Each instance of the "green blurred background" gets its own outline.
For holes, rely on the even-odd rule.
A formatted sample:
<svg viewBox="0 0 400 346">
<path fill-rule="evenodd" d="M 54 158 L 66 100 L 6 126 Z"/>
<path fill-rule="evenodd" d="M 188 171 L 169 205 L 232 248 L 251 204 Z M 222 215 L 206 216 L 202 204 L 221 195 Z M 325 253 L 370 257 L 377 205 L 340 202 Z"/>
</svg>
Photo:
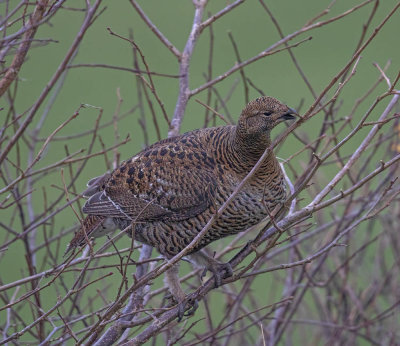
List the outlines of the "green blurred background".
<svg viewBox="0 0 400 346">
<path fill-rule="evenodd" d="M 72 64 L 106 64 L 132 68 L 132 48 L 129 43 L 110 35 L 107 27 L 126 38 L 132 29 L 135 41 L 143 52 L 151 71 L 177 75 L 179 71 L 176 59 L 142 21 L 128 1 L 109 1 L 102 4 L 107 8 L 89 29 Z M 120 115 L 137 105 L 136 77 L 133 73 L 108 69 L 83 67 L 71 69 L 39 135 L 45 139 L 58 126 L 75 112 L 82 103 L 104 109 L 102 124 L 111 120 L 118 103 L 117 89 L 123 99 Z M 343 19 L 299 36 L 289 43 L 312 36 L 312 40 L 305 42 L 293 50 L 298 61 L 317 94 L 321 91 L 351 57 L 374 4 L 372 2 Z M 19 75 L 16 109 L 18 115 L 31 107 L 65 55 L 83 20 L 83 13 L 61 9 L 50 22 L 39 28 L 36 38 L 51 38 L 59 42 L 32 48 Z M 220 75 L 235 64 L 236 58 L 227 33 L 233 33 L 243 61 L 249 59 L 280 39 L 266 12 L 257 1 L 249 0 L 213 24 L 214 42 L 213 77 Z M 394 79 L 400 67 L 400 48 L 398 36 L 400 29 L 400 17 L 397 12 L 362 55 L 356 74 L 343 92 L 341 116 L 346 116 L 357 98 L 364 94 L 379 77 L 379 71 L 373 65 L 376 61 L 382 68 L 391 60 L 387 75 Z M 305 85 L 286 51 L 260 60 L 245 69 L 247 77 L 268 95 L 276 97 L 290 106 L 305 111 L 314 99 Z M 139 3 L 153 22 L 179 50 L 183 50 L 193 19 L 194 8 L 191 1 L 175 0 L 160 1 L 148 0 Z M 297 1 L 275 0 L 266 1 L 286 35 L 297 30 L 327 6 L 331 1 L 313 0 Z M 144 146 L 144 137 L 138 122 L 140 115 L 137 110 L 119 122 L 118 126 L 121 140 L 129 134 L 133 140 L 118 149 L 122 159 L 130 157 Z M 209 48 L 209 32 L 207 28 L 198 41 L 192 60 L 190 72 L 190 88 L 194 89 L 203 83 L 208 66 Z M 26 275 L 25 260 L 19 256 L 23 248 L 22 243 L 14 243 L 0 261 L 0 274 L 3 282 L 11 282 Z M 228 103 L 229 111 L 236 120 L 245 103 L 244 95 L 238 71 L 215 87 L 224 98 L 238 78 L 239 83 Z M 171 119 L 178 95 L 178 79 L 154 76 L 155 86 Z M 189 100 L 181 132 L 203 126 L 205 109 L 193 99 L 206 100 L 206 91 Z M 99 110 L 89 107 L 81 110 L 79 116 L 60 132 L 60 136 L 72 135 L 93 127 Z M 42 186 L 46 186 L 50 199 L 60 193 L 49 188 L 50 184 L 63 185 L 58 170 L 39 182 L 33 195 L 34 204 L 41 211 L 43 200 Z M 107 168 L 103 156 L 92 158 L 75 185 L 83 190 L 87 180 L 104 172 Z M 63 158 L 65 154 L 63 140 L 50 144 L 37 168 L 46 166 Z M 367 30 L 367 37 L 396 4 L 396 0 L 386 0 L 381 2 L 372 24 Z M 78 222 L 69 207 L 59 215 L 53 227 L 60 230 Z M 339 0 L 322 20 L 332 17 L 360 3 L 360 1 Z M 317 117 L 308 123 L 306 131 L 312 139 L 316 138 L 321 121 Z M 279 150 L 280 157 L 289 157 L 297 143 L 292 137 Z M 227 0 L 212 0 L 205 10 L 213 14 L 228 4 Z M 88 138 L 68 142 L 70 152 L 88 147 Z M 113 127 L 100 131 L 107 147 L 114 143 Z M 167 136 L 167 127 L 157 103 L 153 100 L 163 137 Z M 150 143 L 157 140 L 149 113 L 147 114 Z M 383 82 L 370 99 L 387 90 Z M 50 291 L 48 306 L 52 304 L 58 292 Z M 83 6 L 83 2 L 69 1 L 67 5 L 73 7 Z M 250 87 L 250 98 L 258 97 L 258 93 Z M 360 117 L 367 108 L 367 102 L 356 115 Z M 34 119 L 34 124 L 40 117 L 46 102 Z M 1 218 L 9 218 L 7 211 L 1 211 Z M 7 108 L 7 103 L 2 98 L 0 106 Z M 275 291 L 280 291 L 271 287 L 271 302 Z M 0 3 L 0 13 L 4 10 L 5 3 Z M 96 142 L 95 151 L 102 149 Z M 44 261 L 41 270 L 48 269 Z M 124 246 L 124 239 L 118 243 Z M 218 118 L 217 125 L 223 124 Z"/>
</svg>

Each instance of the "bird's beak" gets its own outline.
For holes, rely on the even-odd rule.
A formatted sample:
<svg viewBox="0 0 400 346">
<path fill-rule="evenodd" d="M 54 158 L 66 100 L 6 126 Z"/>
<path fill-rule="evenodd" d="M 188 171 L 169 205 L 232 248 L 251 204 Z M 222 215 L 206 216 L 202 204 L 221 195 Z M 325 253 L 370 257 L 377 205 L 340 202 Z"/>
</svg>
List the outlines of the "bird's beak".
<svg viewBox="0 0 400 346">
<path fill-rule="evenodd" d="M 289 111 L 288 111 L 281 116 L 280 118 L 284 120 L 291 120 L 295 119 L 295 116 L 293 115 L 297 114 L 297 111 L 291 108 L 289 108 Z"/>
</svg>

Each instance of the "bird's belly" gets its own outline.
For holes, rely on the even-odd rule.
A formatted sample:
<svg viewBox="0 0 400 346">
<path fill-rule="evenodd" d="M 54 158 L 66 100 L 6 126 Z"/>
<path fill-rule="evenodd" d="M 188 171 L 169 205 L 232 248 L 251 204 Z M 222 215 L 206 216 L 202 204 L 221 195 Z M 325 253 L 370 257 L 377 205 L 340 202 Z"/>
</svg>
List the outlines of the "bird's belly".
<svg viewBox="0 0 400 346">
<path fill-rule="evenodd" d="M 268 216 L 268 209 L 271 210 L 271 203 L 267 203 L 261 194 L 257 193 L 251 194 L 247 192 L 239 194 L 237 198 L 232 201 L 227 207 L 220 218 L 215 223 L 210 233 L 212 234 L 213 240 L 244 231 L 248 228 L 260 222 L 264 217 Z"/>
<path fill-rule="evenodd" d="M 135 239 L 150 245 L 156 247 L 161 254 L 169 256 L 174 256 L 191 243 L 208 222 L 215 212 L 215 207 L 211 207 L 204 212 L 194 217 L 177 222 L 169 221 L 162 221 L 136 225 L 134 235 Z M 239 194 L 228 206 L 219 218 L 218 218 L 196 246 L 191 252 L 197 251 L 212 242 L 221 238 L 244 231 L 250 227 L 257 224 L 268 215 L 267 205 L 269 210 L 273 209 L 277 203 L 269 203 L 265 201 L 265 194 L 257 193 L 251 194 L 248 192 Z M 217 207 L 221 207 L 220 203 L 216 203 Z"/>
</svg>

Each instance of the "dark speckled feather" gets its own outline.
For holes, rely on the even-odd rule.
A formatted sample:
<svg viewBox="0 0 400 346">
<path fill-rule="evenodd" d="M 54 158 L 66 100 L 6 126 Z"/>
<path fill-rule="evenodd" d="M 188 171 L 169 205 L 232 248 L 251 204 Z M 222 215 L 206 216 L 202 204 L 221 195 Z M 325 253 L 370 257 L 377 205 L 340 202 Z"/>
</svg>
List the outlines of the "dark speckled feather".
<svg viewBox="0 0 400 346">
<path fill-rule="evenodd" d="M 111 173 L 91 180 L 83 196 L 89 198 L 82 209 L 95 227 L 106 224 L 106 230 L 113 230 L 112 223 L 121 230 L 133 224 L 135 239 L 155 247 L 165 256 L 173 256 L 187 246 L 204 226 L 217 208 L 221 206 L 253 167 L 270 144 L 270 130 L 282 121 L 293 119 L 293 110 L 271 97 L 261 97 L 249 103 L 242 112 L 237 126 L 227 126 L 196 130 L 182 135 L 157 142 L 123 163 Z M 222 237 L 242 231 L 260 221 L 278 204 L 283 202 L 286 196 L 283 175 L 272 150 L 258 170 L 204 237 L 195 251 Z M 75 235 L 70 247 L 81 246 L 86 240 L 82 232 Z"/>
</svg>

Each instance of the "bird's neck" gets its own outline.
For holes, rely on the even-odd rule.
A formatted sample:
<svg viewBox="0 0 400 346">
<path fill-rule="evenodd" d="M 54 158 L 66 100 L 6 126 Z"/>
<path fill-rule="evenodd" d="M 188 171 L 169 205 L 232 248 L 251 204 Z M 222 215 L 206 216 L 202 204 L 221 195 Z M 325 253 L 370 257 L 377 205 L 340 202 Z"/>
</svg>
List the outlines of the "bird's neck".
<svg viewBox="0 0 400 346">
<path fill-rule="evenodd" d="M 233 136 L 233 144 L 234 150 L 240 158 L 241 161 L 253 165 L 258 161 L 268 147 L 271 145 L 270 132 L 268 131 L 262 133 L 252 134 L 245 133 L 240 127 L 237 127 L 235 132 Z M 271 149 L 267 155 L 266 160 L 268 160 L 274 155 Z"/>
</svg>

